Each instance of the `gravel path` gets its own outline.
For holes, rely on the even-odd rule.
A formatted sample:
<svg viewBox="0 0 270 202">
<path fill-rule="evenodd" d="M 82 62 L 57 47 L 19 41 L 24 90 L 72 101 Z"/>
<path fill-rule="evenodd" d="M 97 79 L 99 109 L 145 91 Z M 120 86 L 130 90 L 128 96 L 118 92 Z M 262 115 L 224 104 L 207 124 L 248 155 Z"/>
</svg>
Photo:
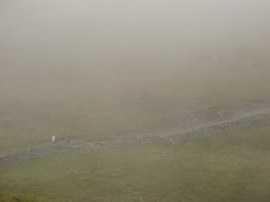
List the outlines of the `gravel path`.
<svg viewBox="0 0 270 202">
<path fill-rule="evenodd" d="M 85 141 L 76 142 L 72 141 L 70 144 L 62 143 L 51 144 L 49 143 L 41 145 L 18 152 L 19 153 L 4 155 L 0 156 L 0 166 L 18 163 L 23 161 L 28 160 L 69 150 L 89 151 L 98 149 L 104 147 L 118 147 L 123 145 L 140 144 L 145 144 L 159 142 L 169 142 L 174 144 L 190 139 L 196 138 L 200 136 L 217 134 L 224 132 L 230 132 L 244 128 L 253 128 L 257 126 L 270 124 L 270 102 L 261 101 L 253 103 L 249 103 L 237 108 L 232 108 L 214 109 L 203 112 L 198 112 L 192 116 L 197 117 L 196 124 L 192 127 L 185 128 L 181 127 L 175 129 L 169 132 L 157 134 L 140 134 L 139 136 L 133 135 L 129 135 L 129 137 L 124 137 L 116 140 L 106 141 L 84 142 Z"/>
</svg>

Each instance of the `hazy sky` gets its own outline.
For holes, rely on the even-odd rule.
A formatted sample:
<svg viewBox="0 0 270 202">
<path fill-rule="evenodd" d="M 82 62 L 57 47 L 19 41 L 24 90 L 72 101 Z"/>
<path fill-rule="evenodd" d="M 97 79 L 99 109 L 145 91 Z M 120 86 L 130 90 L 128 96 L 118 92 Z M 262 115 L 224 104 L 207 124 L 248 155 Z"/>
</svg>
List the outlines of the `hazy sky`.
<svg viewBox="0 0 270 202">
<path fill-rule="evenodd" d="M 262 46 L 269 45 L 269 38 L 270 2 L 266 0 L 188 0 L 146 0 L 142 1 L 120 0 L 81 0 L 77 1 L 71 0 L 46 1 L 42 0 L 0 0 L 0 15 L 1 53 L 11 56 L 13 60 L 20 57 L 47 57 L 52 60 L 56 58 L 77 57 L 87 59 L 102 54 L 114 54 L 119 57 L 136 54 L 178 54 L 183 51 L 185 52 L 200 48 L 217 48 L 221 46 Z"/>
</svg>

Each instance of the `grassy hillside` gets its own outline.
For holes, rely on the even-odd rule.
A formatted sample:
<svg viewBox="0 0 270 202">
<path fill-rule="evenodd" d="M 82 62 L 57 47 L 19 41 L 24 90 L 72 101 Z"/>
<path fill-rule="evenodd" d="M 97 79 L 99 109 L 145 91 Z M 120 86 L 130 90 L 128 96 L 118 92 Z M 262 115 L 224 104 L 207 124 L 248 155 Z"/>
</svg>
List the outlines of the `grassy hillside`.
<svg viewBox="0 0 270 202">
<path fill-rule="evenodd" d="M 23 149 L 49 140 L 53 134 L 60 138 L 65 138 L 69 130 L 74 139 L 80 138 L 95 139 L 116 137 L 130 132 L 159 131 L 168 131 L 182 123 L 181 116 L 199 110 L 206 110 L 213 107 L 237 106 L 247 101 L 255 99 L 269 100 L 269 82 L 268 75 L 270 74 L 269 63 L 262 67 L 258 64 L 250 67 L 236 69 L 233 67 L 229 68 L 213 68 L 222 64 L 215 63 L 208 66 L 184 64 L 179 64 L 183 69 L 169 66 L 165 64 L 166 68 L 159 67 L 155 68 L 119 68 L 100 70 L 79 69 L 77 66 L 75 70 L 56 68 L 46 69 L 47 75 L 41 70 L 31 70 L 27 71 L 23 68 L 2 70 L 0 76 L 1 83 L 0 88 L 1 93 L 0 104 L 0 154 L 15 148 Z"/>
<path fill-rule="evenodd" d="M 18 192 L 28 194 L 35 194 L 52 199 L 62 198 L 68 201 L 152 201 L 219 202 L 229 201 L 262 202 L 270 201 L 270 126 L 253 129 L 244 130 L 231 134 L 226 134 L 206 137 L 176 145 L 166 144 L 138 145 L 126 147 L 101 149 L 96 151 L 82 153 L 76 152 L 68 152 L 21 163 L 17 165 L 4 166 L 0 167 L 0 192 Z"/>
</svg>

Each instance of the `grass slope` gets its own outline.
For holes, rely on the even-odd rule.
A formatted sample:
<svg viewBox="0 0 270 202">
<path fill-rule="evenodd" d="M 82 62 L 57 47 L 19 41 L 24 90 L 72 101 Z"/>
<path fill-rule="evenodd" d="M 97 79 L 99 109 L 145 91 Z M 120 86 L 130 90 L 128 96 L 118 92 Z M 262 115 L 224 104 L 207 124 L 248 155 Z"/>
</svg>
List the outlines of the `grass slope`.
<svg viewBox="0 0 270 202">
<path fill-rule="evenodd" d="M 97 151 L 83 153 L 75 152 L 68 152 L 21 163 L 17 165 L 4 166 L 0 167 L 0 192 L 16 192 L 28 194 L 35 194 L 53 199 L 62 198 L 67 201 L 151 201 L 161 201 L 172 202 L 176 201 L 195 202 L 243 201 L 248 202 L 270 202 L 270 126 L 243 130 L 230 134 L 205 137 L 176 145 L 166 144 L 137 145 L 127 147 L 102 149 Z"/>
</svg>

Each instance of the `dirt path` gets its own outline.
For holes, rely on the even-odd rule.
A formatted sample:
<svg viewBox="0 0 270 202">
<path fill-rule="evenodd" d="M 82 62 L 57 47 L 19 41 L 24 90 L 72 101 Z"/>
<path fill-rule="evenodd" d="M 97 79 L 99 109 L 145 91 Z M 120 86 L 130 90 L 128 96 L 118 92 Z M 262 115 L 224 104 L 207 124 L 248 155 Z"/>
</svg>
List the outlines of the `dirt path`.
<svg viewBox="0 0 270 202">
<path fill-rule="evenodd" d="M 130 136 L 108 141 L 94 141 L 96 142 L 73 141 L 69 144 L 63 143 L 52 144 L 48 143 L 24 150 L 17 153 L 0 156 L 0 165 L 5 165 L 17 163 L 47 155 L 50 155 L 64 151 L 70 150 L 89 151 L 98 149 L 104 147 L 118 147 L 123 145 L 140 144 L 145 144 L 159 142 L 165 142 L 178 143 L 190 139 L 205 135 L 211 135 L 225 132 L 229 132 L 244 128 L 252 128 L 257 126 L 270 124 L 270 102 L 257 102 L 255 103 L 249 103 L 240 107 L 234 108 L 214 109 L 203 112 L 199 112 L 193 116 L 198 117 L 197 124 L 194 124 L 194 126 L 185 128 L 182 126 L 171 131 L 158 134 L 154 134 L 148 133 L 136 135 L 131 135 Z"/>
</svg>

